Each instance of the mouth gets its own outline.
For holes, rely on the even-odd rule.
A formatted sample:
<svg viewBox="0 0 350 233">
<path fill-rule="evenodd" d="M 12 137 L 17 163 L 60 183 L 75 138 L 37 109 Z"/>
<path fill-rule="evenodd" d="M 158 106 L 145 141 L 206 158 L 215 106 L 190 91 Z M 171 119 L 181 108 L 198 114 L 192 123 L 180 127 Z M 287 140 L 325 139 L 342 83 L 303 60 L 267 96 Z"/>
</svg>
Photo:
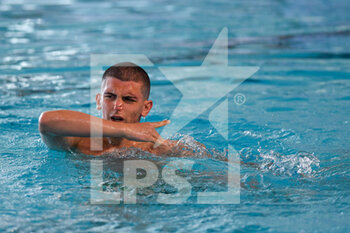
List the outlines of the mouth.
<svg viewBox="0 0 350 233">
<path fill-rule="evenodd" d="M 115 122 L 120 122 L 124 120 L 125 119 L 119 116 L 113 116 L 112 115 L 111 120 Z"/>
</svg>

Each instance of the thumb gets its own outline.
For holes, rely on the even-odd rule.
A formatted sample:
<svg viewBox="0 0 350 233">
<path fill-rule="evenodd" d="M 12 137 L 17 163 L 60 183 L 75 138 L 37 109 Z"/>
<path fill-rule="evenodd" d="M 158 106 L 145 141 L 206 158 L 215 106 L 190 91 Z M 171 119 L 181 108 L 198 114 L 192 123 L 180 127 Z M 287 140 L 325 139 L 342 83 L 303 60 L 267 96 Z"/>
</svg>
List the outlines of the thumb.
<svg viewBox="0 0 350 233">
<path fill-rule="evenodd" d="M 157 122 L 153 122 L 152 125 L 155 129 L 156 128 L 162 127 L 170 123 L 170 120 L 162 120 L 164 121 Z"/>
</svg>

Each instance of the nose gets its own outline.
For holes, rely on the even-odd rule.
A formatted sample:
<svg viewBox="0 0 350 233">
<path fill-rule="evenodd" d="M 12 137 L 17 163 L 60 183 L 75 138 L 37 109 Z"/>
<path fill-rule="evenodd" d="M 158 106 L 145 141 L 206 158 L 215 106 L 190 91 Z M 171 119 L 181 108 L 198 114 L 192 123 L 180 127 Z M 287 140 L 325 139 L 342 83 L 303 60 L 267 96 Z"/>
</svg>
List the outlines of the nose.
<svg viewBox="0 0 350 233">
<path fill-rule="evenodd" d="M 114 103 L 114 109 L 119 111 L 123 109 L 123 104 L 121 99 L 119 98 L 118 97 Z"/>
</svg>

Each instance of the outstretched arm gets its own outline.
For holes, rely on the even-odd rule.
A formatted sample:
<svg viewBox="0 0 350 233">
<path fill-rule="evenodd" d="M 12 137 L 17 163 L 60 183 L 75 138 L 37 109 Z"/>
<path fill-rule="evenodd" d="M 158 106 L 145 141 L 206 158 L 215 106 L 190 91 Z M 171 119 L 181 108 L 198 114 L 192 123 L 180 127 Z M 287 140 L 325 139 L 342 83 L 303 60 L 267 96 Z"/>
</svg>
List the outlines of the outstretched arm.
<svg viewBox="0 0 350 233">
<path fill-rule="evenodd" d="M 49 111 L 42 113 L 39 119 L 39 130 L 45 143 L 52 149 L 67 149 L 75 147 L 79 140 L 79 137 L 90 137 L 101 136 L 99 135 L 94 135 L 90 128 L 102 127 L 102 137 L 122 137 L 131 140 L 149 142 L 156 142 L 159 137 L 159 135 L 155 128 L 161 127 L 169 123 L 169 121 L 138 123 L 133 123 L 115 122 L 101 119 L 81 112 L 66 110 L 58 110 L 54 111 Z"/>
</svg>

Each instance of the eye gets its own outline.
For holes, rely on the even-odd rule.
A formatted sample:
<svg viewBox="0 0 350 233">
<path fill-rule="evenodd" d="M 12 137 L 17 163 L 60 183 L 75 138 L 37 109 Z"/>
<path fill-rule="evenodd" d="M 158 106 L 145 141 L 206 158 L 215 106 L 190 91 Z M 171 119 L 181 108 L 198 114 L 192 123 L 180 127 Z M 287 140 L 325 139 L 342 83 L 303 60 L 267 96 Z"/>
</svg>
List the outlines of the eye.
<svg viewBox="0 0 350 233">
<path fill-rule="evenodd" d="M 111 99 L 115 97 L 117 95 L 110 94 L 106 94 L 105 93 L 104 98 L 109 99 Z"/>
<path fill-rule="evenodd" d="M 127 96 L 123 97 L 123 100 L 127 102 L 135 102 L 136 100 L 134 97 L 130 96 Z"/>
</svg>

